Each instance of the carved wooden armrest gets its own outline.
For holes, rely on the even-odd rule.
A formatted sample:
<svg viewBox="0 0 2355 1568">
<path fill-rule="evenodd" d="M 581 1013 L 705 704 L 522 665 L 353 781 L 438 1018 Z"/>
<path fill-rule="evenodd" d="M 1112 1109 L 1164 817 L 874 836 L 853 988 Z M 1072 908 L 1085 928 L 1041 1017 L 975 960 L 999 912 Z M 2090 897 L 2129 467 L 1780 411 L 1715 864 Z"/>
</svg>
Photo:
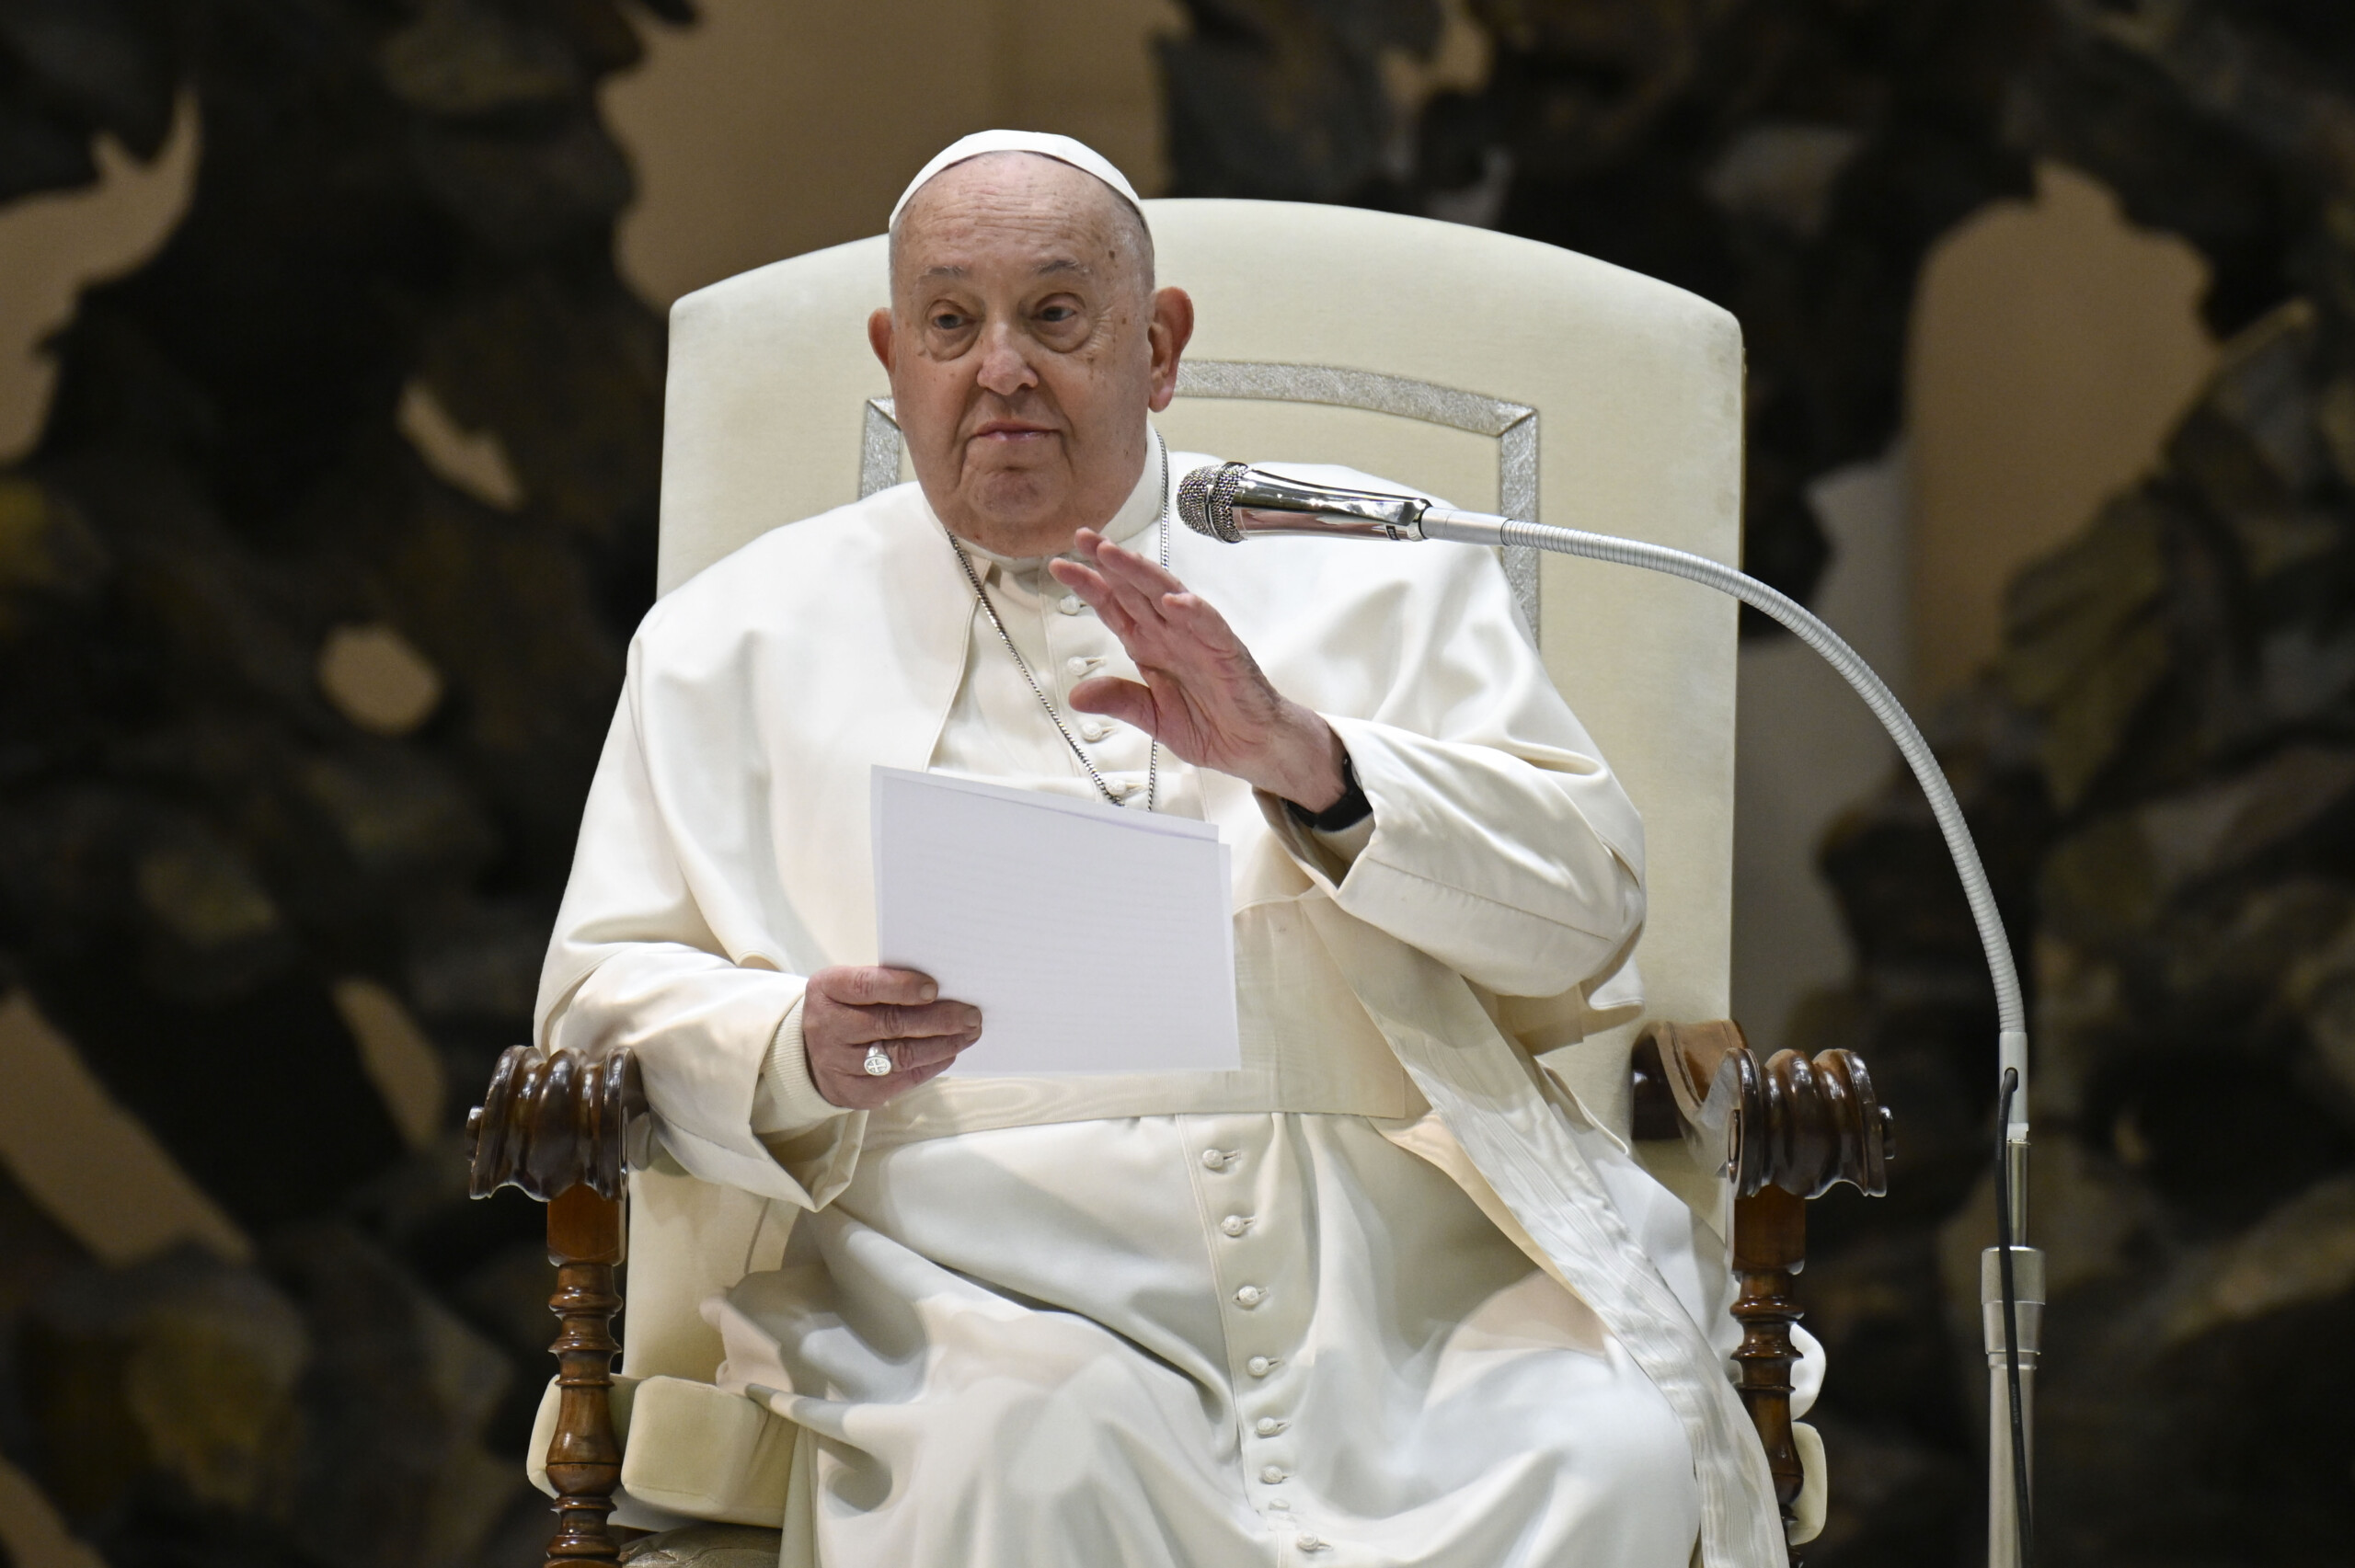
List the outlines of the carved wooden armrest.
<svg viewBox="0 0 2355 1568">
<path fill-rule="evenodd" d="M 1845 1181 L 1871 1197 L 1886 1194 L 1888 1163 L 1894 1154 L 1892 1114 L 1879 1104 L 1862 1058 L 1844 1050 L 1828 1050 L 1811 1059 L 1787 1049 L 1759 1064 L 1735 1023 L 1721 1021 L 1695 1025 L 1657 1024 L 1638 1041 L 1630 1061 L 1635 1092 L 1634 1133 L 1638 1139 L 1683 1139 L 1702 1162 L 1731 1181 L 1735 1196 L 1731 1254 L 1740 1291 L 1731 1310 L 1745 1331 L 1736 1357 L 1740 1395 L 1762 1440 L 1786 1528 L 1793 1522 L 1803 1479 L 1791 1415 L 1792 1327 L 1803 1314 L 1793 1284 L 1805 1264 L 1805 1201 Z"/>
<path fill-rule="evenodd" d="M 483 1103 L 469 1114 L 470 1196 L 481 1199 L 508 1185 L 546 1203 L 546 1247 L 558 1278 L 550 1305 L 561 1326 L 551 1350 L 558 1363 L 559 1413 L 546 1461 L 559 1522 L 546 1551 L 546 1568 L 618 1562 L 618 1545 L 607 1522 L 621 1471 L 621 1452 L 608 1403 L 616 1344 L 611 1327 L 623 1304 L 615 1287 L 615 1269 L 624 1257 L 626 1150 L 631 1120 L 646 1109 L 638 1066 L 626 1048 L 592 1061 L 569 1051 L 514 1047 L 500 1057 Z"/>
</svg>

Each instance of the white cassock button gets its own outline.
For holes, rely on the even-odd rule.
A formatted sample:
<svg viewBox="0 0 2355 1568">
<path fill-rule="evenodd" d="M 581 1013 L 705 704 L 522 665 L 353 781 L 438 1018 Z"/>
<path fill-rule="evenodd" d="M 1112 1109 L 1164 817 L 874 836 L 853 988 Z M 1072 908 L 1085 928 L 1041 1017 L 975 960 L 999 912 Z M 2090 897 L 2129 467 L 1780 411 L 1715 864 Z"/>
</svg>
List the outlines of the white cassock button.
<svg viewBox="0 0 2355 1568">
<path fill-rule="evenodd" d="M 1270 1465 L 1263 1468 L 1259 1473 L 1259 1479 L 1263 1483 L 1271 1485 L 1281 1483 L 1287 1479 L 1286 1472 L 1278 1466 Z"/>
<path fill-rule="evenodd" d="M 1099 741 L 1105 738 L 1109 732 L 1109 727 L 1102 722 L 1089 721 L 1082 724 L 1079 727 L 1082 738 L 1090 742 Z"/>
<path fill-rule="evenodd" d="M 1249 1218 L 1238 1215 L 1229 1215 L 1221 1221 L 1220 1228 L 1223 1234 L 1231 1238 L 1241 1237 L 1248 1228 L 1251 1222 Z"/>
<path fill-rule="evenodd" d="M 1223 1171 L 1232 1160 L 1237 1156 L 1233 1153 L 1210 1148 L 1202 1152 L 1201 1162 L 1206 1169 L 1214 1172 Z"/>
<path fill-rule="evenodd" d="M 1279 1497 L 1269 1499 L 1265 1505 L 1269 1511 L 1288 1511 L 1290 1507 L 1288 1500 Z"/>
<path fill-rule="evenodd" d="M 1263 1436 L 1270 1436 L 1280 1434 L 1289 1424 L 1285 1422 L 1272 1417 L 1261 1417 L 1255 1424 L 1255 1430 L 1258 1435 Z"/>
<path fill-rule="evenodd" d="M 1325 1550 L 1327 1543 L 1313 1534 L 1304 1534 L 1295 1539 L 1297 1547 L 1304 1551 L 1315 1552 Z"/>
<path fill-rule="evenodd" d="M 1234 1299 L 1239 1305 L 1246 1309 L 1255 1308 L 1267 1298 L 1268 1292 L 1262 1288 L 1253 1285 L 1246 1285 L 1236 1290 Z"/>
<path fill-rule="evenodd" d="M 1083 602 L 1076 595 L 1067 595 L 1058 603 L 1058 608 L 1064 615 L 1077 615 L 1084 607 Z"/>
<path fill-rule="evenodd" d="M 1137 792 L 1142 786 L 1132 780 L 1120 780 L 1112 783 L 1110 786 L 1116 795 L 1124 799 Z"/>
<path fill-rule="evenodd" d="M 1253 1378 L 1264 1378 L 1269 1374 L 1278 1363 L 1275 1359 L 1265 1356 L 1255 1356 L 1246 1362 L 1246 1368 Z"/>
<path fill-rule="evenodd" d="M 1093 669 L 1097 663 L 1101 662 L 1097 658 L 1086 656 L 1074 656 L 1067 659 L 1067 668 L 1074 675 L 1084 675 Z"/>
</svg>

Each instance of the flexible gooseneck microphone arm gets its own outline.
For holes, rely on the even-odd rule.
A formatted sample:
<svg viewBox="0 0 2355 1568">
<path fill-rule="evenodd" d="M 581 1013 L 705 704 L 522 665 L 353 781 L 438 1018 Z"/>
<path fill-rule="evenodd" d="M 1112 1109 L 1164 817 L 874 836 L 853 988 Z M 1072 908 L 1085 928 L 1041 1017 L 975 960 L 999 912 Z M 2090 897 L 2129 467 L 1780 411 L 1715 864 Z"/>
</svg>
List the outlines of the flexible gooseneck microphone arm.
<svg viewBox="0 0 2355 1568">
<path fill-rule="evenodd" d="M 1234 544 L 1258 533 L 1398 541 L 1435 540 L 1498 546 L 1523 546 L 1659 572 L 1692 580 L 1750 604 L 1788 629 L 1834 668 L 1878 718 L 1924 792 L 1959 874 L 1981 941 L 1997 1001 L 1999 1105 L 2004 1109 L 1997 1182 L 2004 1234 L 1982 1264 L 1982 1302 L 1990 1365 L 1998 1377 L 1992 1426 L 1990 1568 L 2028 1563 L 2028 1385 L 2037 1356 L 2042 1291 L 2042 1255 L 2025 1244 L 2025 1170 L 2028 1138 L 2026 1014 L 2016 968 L 1994 898 L 1959 803 L 1931 749 L 1901 704 L 1863 658 L 1818 616 L 1769 585 L 1712 559 L 1655 544 L 1442 507 L 1426 498 L 1307 484 L 1233 463 L 1195 469 L 1178 486 L 1177 510 L 1193 531 Z"/>
</svg>

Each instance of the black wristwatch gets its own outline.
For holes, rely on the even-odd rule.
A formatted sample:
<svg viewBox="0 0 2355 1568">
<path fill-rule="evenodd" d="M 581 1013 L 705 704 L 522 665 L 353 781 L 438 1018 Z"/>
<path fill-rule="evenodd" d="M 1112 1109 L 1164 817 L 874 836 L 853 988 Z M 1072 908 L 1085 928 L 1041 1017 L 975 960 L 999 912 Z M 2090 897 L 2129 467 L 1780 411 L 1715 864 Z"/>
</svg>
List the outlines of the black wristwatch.
<svg viewBox="0 0 2355 1568">
<path fill-rule="evenodd" d="M 1334 805 L 1321 812 L 1310 812 L 1297 803 L 1286 799 L 1286 810 L 1295 822 L 1312 830 L 1327 833 L 1337 832 L 1352 827 L 1372 814 L 1372 806 L 1355 773 L 1353 761 L 1345 752 L 1342 766 L 1345 786 L 1343 795 Z"/>
</svg>

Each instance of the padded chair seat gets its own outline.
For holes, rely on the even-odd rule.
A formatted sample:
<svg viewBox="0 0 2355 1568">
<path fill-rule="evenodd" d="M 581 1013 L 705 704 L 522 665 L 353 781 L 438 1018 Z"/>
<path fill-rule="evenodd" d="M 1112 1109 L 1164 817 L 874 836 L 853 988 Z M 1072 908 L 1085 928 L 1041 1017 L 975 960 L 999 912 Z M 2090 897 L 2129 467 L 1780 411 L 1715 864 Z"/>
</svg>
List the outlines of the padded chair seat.
<svg viewBox="0 0 2355 1568">
<path fill-rule="evenodd" d="M 699 1524 L 650 1534 L 623 1547 L 619 1560 L 626 1568 L 775 1568 L 781 1552 L 781 1530 L 740 1525 Z"/>
<path fill-rule="evenodd" d="M 615 1523 L 650 1525 L 684 1517 L 757 1528 L 781 1521 L 795 1444 L 793 1425 L 751 1399 L 705 1381 L 673 1377 L 636 1378 L 617 1375 L 608 1401 L 617 1436 L 625 1449 Z M 561 1391 L 553 1379 L 545 1390 L 531 1441 L 528 1476 L 539 1491 L 555 1495 L 544 1459 L 556 1432 Z"/>
</svg>

